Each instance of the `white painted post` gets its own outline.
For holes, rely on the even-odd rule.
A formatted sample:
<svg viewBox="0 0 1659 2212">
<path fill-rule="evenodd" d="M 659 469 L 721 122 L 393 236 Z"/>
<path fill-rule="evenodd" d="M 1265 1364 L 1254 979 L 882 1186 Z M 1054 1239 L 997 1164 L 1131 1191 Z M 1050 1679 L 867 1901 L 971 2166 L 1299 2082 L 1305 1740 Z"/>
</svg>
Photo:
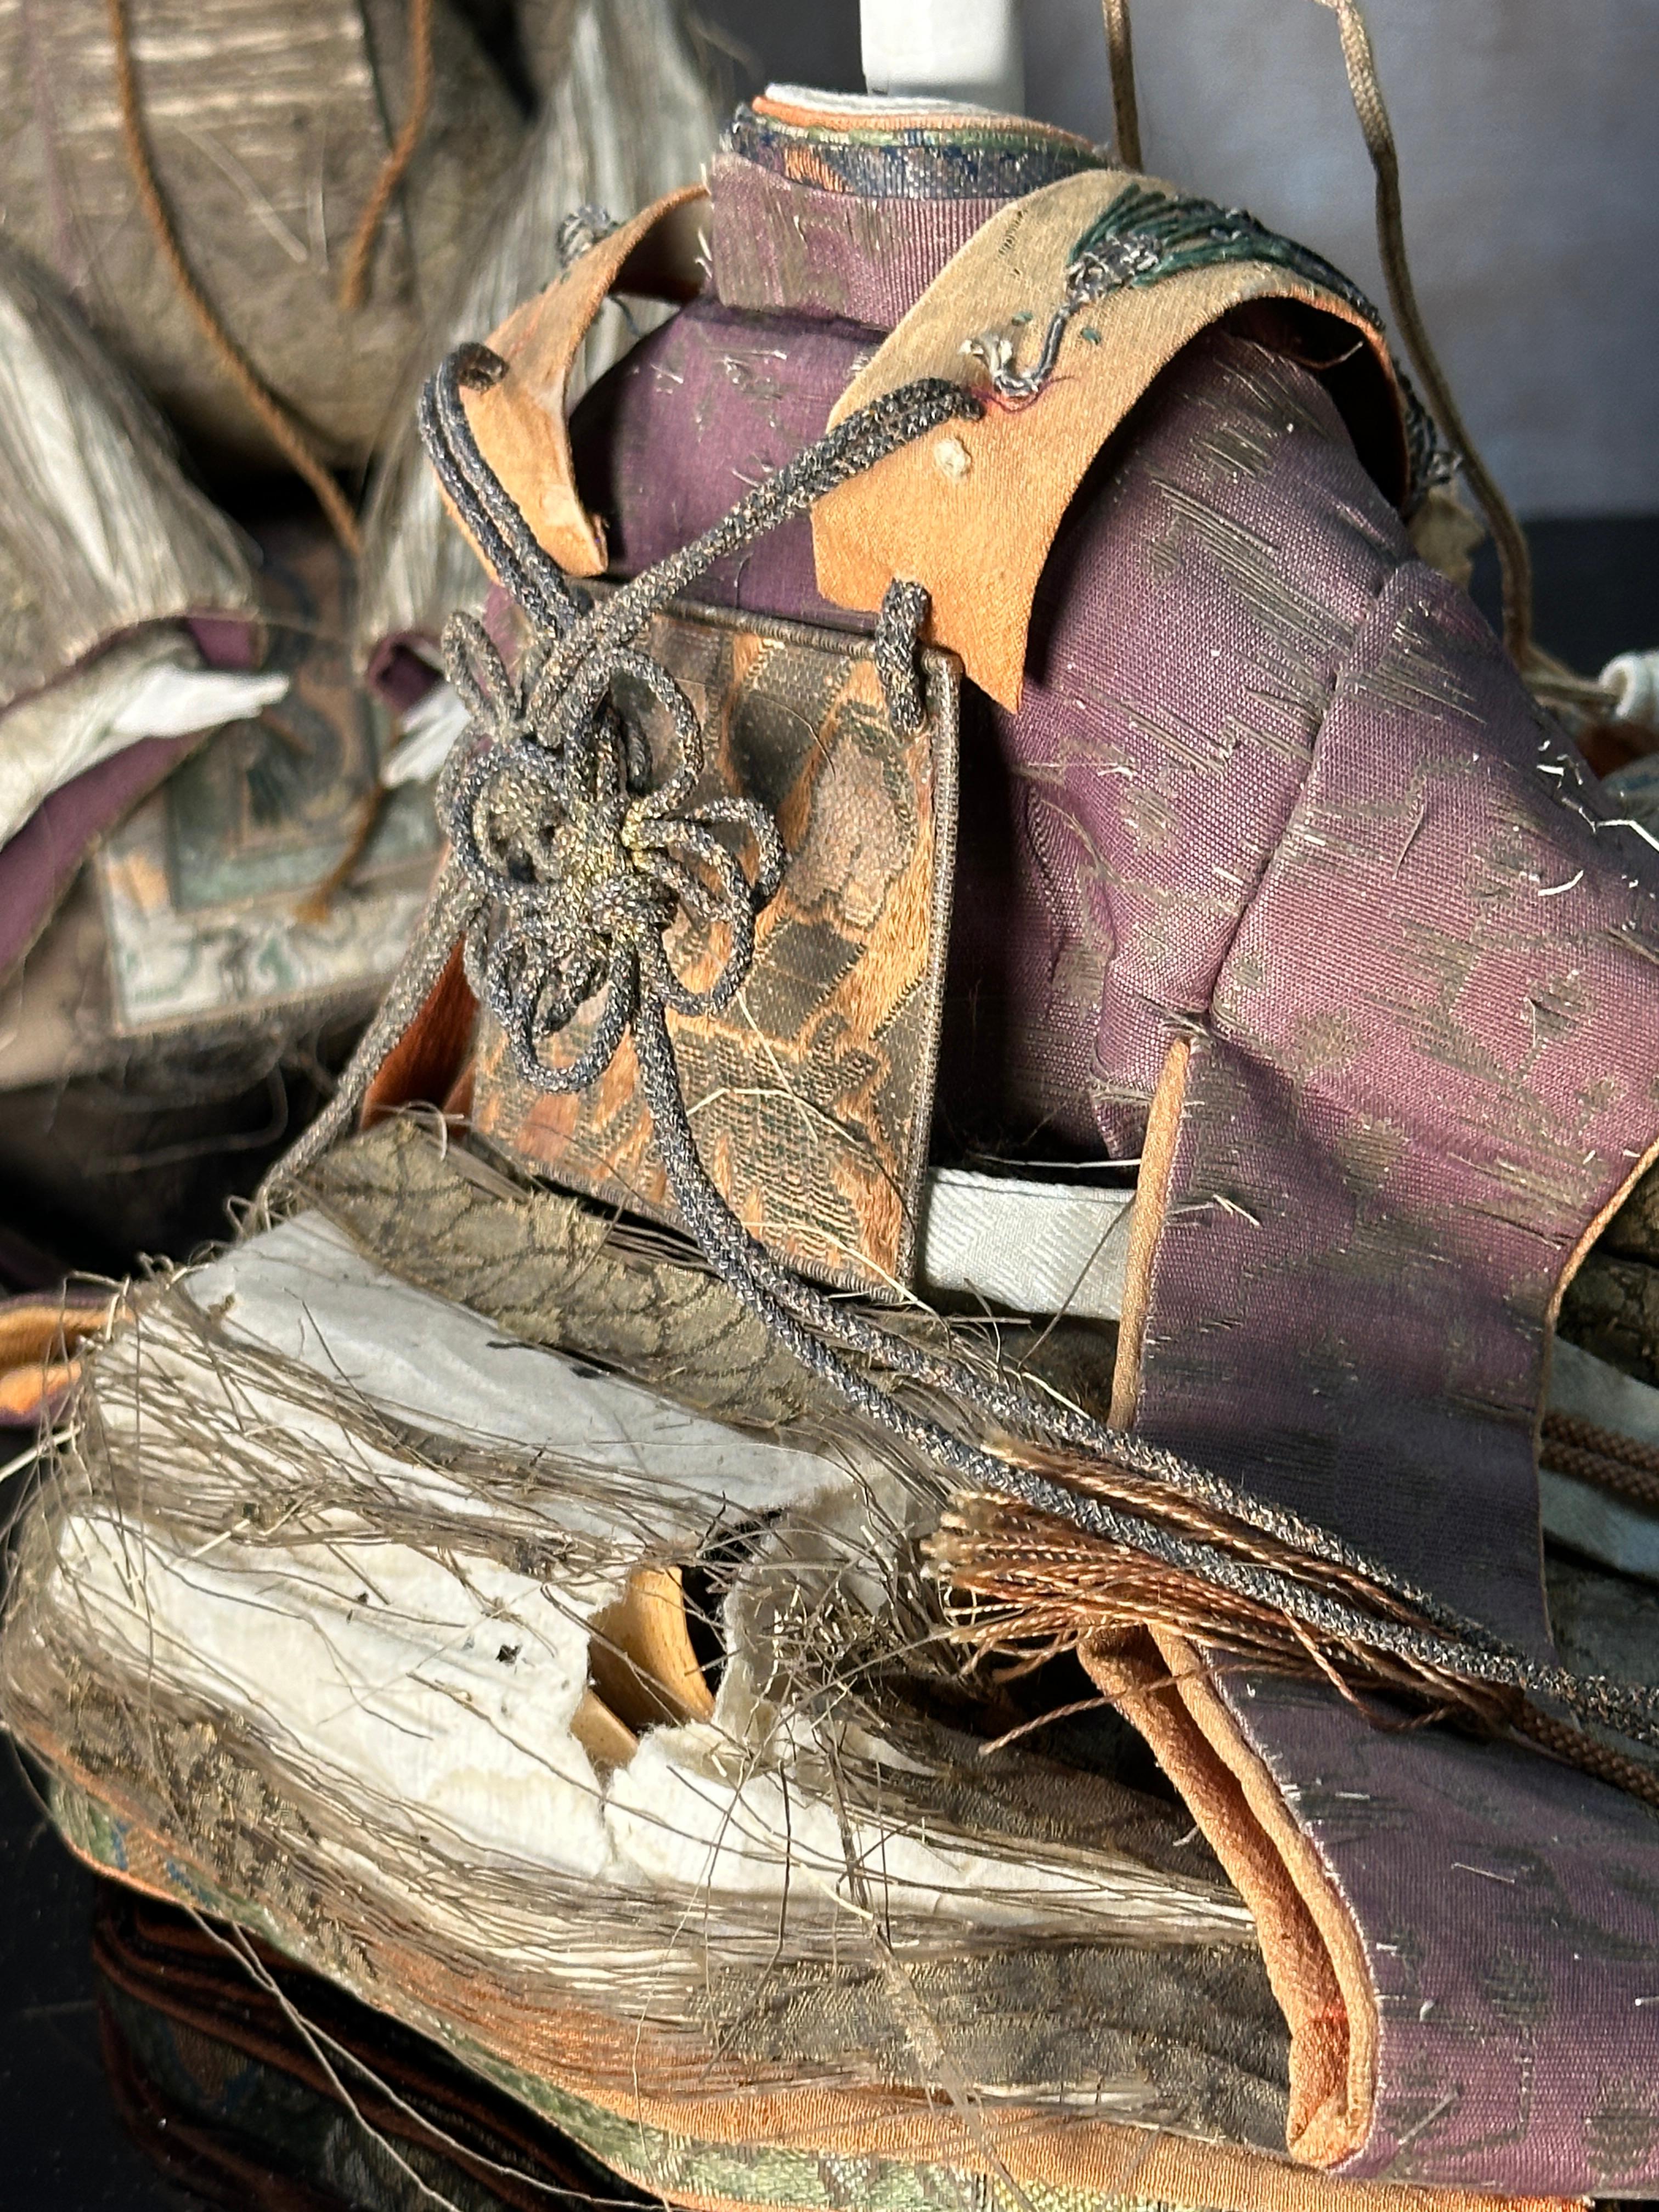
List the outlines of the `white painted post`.
<svg viewBox="0 0 1659 2212">
<path fill-rule="evenodd" d="M 1024 112 L 1024 83 L 1018 0 L 860 0 L 864 74 L 871 94 L 934 98 L 975 104 L 1013 115 Z"/>
</svg>

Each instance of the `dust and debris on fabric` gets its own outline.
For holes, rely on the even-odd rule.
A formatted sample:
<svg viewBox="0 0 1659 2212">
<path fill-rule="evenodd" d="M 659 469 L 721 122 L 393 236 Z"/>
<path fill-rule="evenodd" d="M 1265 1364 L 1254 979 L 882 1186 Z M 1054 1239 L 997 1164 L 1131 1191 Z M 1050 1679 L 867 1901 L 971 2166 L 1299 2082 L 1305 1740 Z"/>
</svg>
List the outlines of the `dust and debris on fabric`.
<svg viewBox="0 0 1659 2212">
<path fill-rule="evenodd" d="M 759 56 L 675 0 L 304 0 L 276 13 L 245 0 L 0 2 L 0 1473 L 9 1507 L 0 1714 L 52 1833 L 96 1881 L 87 1970 L 112 2107 L 185 2201 L 492 2211 L 550 2202 L 1040 2212 L 1442 2212 L 1659 2197 L 1659 651 L 1611 636 L 1582 669 L 1561 654 L 1548 583 L 1413 282 L 1411 192 L 1358 0 L 1309 0 L 1296 21 L 1344 103 L 1377 244 L 1365 283 L 1202 180 L 1146 171 L 1128 0 L 1104 0 L 1099 140 L 1026 115 L 1013 0 L 862 8 L 868 91 L 763 82 Z"/>
</svg>

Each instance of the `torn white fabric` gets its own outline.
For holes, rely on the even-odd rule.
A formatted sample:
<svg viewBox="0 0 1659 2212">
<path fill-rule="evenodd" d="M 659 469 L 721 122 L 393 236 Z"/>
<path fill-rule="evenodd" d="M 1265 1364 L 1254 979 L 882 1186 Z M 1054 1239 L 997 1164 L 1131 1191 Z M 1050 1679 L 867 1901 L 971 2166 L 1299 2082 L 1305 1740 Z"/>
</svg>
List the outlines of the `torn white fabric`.
<svg viewBox="0 0 1659 2212">
<path fill-rule="evenodd" d="M 738 1431 L 684 1409 L 648 1390 L 514 1337 L 484 1317 L 401 1281 L 379 1267 L 320 1213 L 304 1213 L 240 1245 L 183 1279 L 186 1293 L 234 1339 L 275 1352 L 381 1410 L 438 1434 L 479 1445 L 556 1449 L 596 1469 L 624 1474 L 659 1492 L 696 1493 L 703 1518 L 718 1504 L 749 1514 L 799 1504 L 845 1481 L 845 1471 L 817 1455 Z"/>
<path fill-rule="evenodd" d="M 289 690 L 290 678 L 284 673 L 240 672 L 202 667 L 159 666 L 151 668 L 128 693 L 118 708 L 111 725 L 112 735 L 126 741 L 183 736 L 216 728 L 232 721 L 249 718 L 281 700 Z"/>
<path fill-rule="evenodd" d="M 252 1741 L 291 1790 L 345 1808 L 364 1856 L 441 1861 L 459 1879 L 478 1862 L 669 1899 L 674 1911 L 810 1893 L 832 1914 L 1084 1935 L 1108 1926 L 1248 1942 L 1249 1913 L 1212 1881 L 1174 1881 L 1103 1848 L 1085 1856 L 1035 1838 L 963 1836 L 929 1802 L 906 1803 L 907 1761 L 864 1724 L 842 1725 L 839 1668 L 887 1603 L 896 1558 L 917 1532 L 926 1504 L 896 1478 L 732 1431 L 636 1386 L 510 1337 L 482 1317 L 391 1277 L 320 1216 L 302 1213 L 147 1297 L 92 1360 L 87 1410 L 115 1496 L 89 1491 L 65 1516 L 55 1571 L 95 1644 Z M 611 1765 L 583 1747 L 591 1633 L 644 1563 L 691 1562 L 718 1528 L 750 1541 L 720 1611 L 726 1657 L 711 1721 L 647 1727 L 632 1756 Z M 879 1813 L 836 1778 L 840 1761 L 880 1771 Z"/>
<path fill-rule="evenodd" d="M 939 1170 L 927 1179 L 922 1220 L 921 1272 L 926 1290 L 966 1294 L 1012 1312 L 1036 1316 L 1064 1313 L 1078 1318 L 1118 1318 L 1121 1311 L 1133 1190 L 994 1176 L 960 1170 Z"/>
<path fill-rule="evenodd" d="M 171 738 L 210 729 L 256 714 L 285 695 L 289 677 L 204 669 L 194 643 L 185 632 L 170 627 L 117 642 L 75 674 L 16 703 L 0 718 L 0 844 L 17 833 L 51 792 L 134 743 L 152 737 Z"/>
<path fill-rule="evenodd" d="M 1204 1884 L 1181 1885 L 1104 1852 L 1086 1866 L 1035 1844 L 999 1854 L 955 1840 L 907 1813 L 896 1787 L 888 1819 L 847 1812 L 809 1774 L 767 1762 L 714 1723 L 653 1729 L 628 1765 L 601 1773 L 571 1731 L 587 1682 L 587 1620 L 617 1595 L 602 1579 L 563 1589 L 473 1555 L 429 1556 L 410 1547 L 337 1541 L 289 1549 L 234 1542 L 192 1559 L 157 1531 L 99 1513 L 72 1516 L 60 1545 L 60 1568 L 91 1632 L 162 1683 L 249 1729 L 295 1776 L 361 1809 L 367 1834 L 382 1828 L 457 1865 L 482 1851 L 491 1862 L 684 1899 L 781 1898 L 793 1883 L 811 1886 L 827 1902 L 860 1908 L 863 1888 L 890 1918 L 1085 1932 L 1097 1916 L 1182 1919 L 1194 1940 L 1240 1940 L 1250 1928 L 1243 1905 Z"/>
</svg>

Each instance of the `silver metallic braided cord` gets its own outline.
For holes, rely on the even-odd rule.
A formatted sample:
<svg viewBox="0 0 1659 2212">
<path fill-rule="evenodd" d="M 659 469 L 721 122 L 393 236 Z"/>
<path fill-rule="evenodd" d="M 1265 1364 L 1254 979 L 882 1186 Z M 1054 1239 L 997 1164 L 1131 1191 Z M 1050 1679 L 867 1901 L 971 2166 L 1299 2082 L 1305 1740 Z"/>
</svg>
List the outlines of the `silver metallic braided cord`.
<svg viewBox="0 0 1659 2212">
<path fill-rule="evenodd" d="M 465 414 L 463 389 L 487 389 L 499 380 L 506 365 L 486 348 L 467 345 L 450 355 L 422 392 L 416 420 L 440 483 L 460 513 L 480 556 L 538 629 L 563 631 L 580 618 L 588 604 L 537 540 L 524 516 L 484 460 Z M 486 894 L 451 854 L 440 869 L 411 944 L 327 1105 L 266 1176 L 257 1195 L 249 1222 L 268 1218 L 271 1203 L 350 1130 L 375 1075 L 421 1010 L 447 966 L 453 945 L 471 930 Z M 481 670 L 469 669 L 462 695 L 477 718 L 488 699 L 500 703 L 489 731 L 502 744 L 521 732 L 521 725 L 499 717 L 512 698 L 505 668 L 487 632 L 474 623 L 467 634 L 466 652 Z M 438 780 L 437 806 L 441 819 L 449 810 L 453 781 L 462 763 L 458 748 Z"/>
<path fill-rule="evenodd" d="M 481 451 L 465 409 L 463 392 L 491 389 L 507 364 L 486 346 L 470 343 L 450 354 L 422 391 L 416 422 L 436 476 L 481 558 L 528 618 L 532 638 L 516 684 L 481 623 L 453 616 L 443 639 L 447 672 L 471 714 L 473 744 L 455 747 L 437 781 L 436 812 L 453 832 L 459 815 L 470 867 L 451 846 L 409 949 L 327 1106 L 264 1180 L 248 1220 L 268 1218 L 271 1204 L 351 1128 L 379 1070 L 426 1003 L 459 940 L 465 945 L 468 981 L 522 1043 L 539 1000 L 544 1024 L 566 1003 L 576 980 L 570 931 L 531 881 L 504 884 L 495 861 L 525 869 L 559 857 L 551 848 L 510 854 L 477 818 L 489 777 L 509 761 L 556 801 L 556 756 L 577 712 L 567 696 L 574 686 L 603 702 L 629 644 L 655 613 L 727 552 L 742 548 L 901 446 L 949 421 L 978 416 L 983 404 L 965 388 L 939 379 L 908 385 L 852 416 L 762 484 L 701 538 L 595 606 L 549 556 Z M 605 821 L 613 845 L 659 848 L 649 873 L 700 921 L 713 918 L 714 888 L 695 872 L 698 863 L 726 891 L 720 917 L 737 934 L 712 1006 L 726 1004 L 741 986 L 756 902 L 738 891 L 713 828 L 721 820 L 747 827 L 760 843 L 759 903 L 771 894 L 775 831 L 761 810 L 739 802 L 711 801 L 674 832 L 663 799 L 628 822 L 607 819 L 599 788 L 621 718 L 602 703 L 603 736 L 578 734 L 579 756 L 564 771 L 592 821 Z M 639 962 L 673 994 L 684 988 L 665 967 L 661 930 L 648 924 L 664 905 L 613 869 L 611 895 L 633 917 L 606 962 L 607 1012 L 585 1066 L 620 1039 Z M 639 657 L 628 666 L 666 707 L 682 750 L 674 788 L 689 790 L 701 761 L 701 732 L 684 695 L 666 672 Z M 481 943 L 483 909 L 502 895 L 514 921 L 500 951 Z M 650 763 L 635 729 L 623 737 L 633 797 L 643 797 Z M 532 953 L 524 932 L 540 921 L 556 940 Z M 538 1084 L 582 1087 L 537 1059 Z M 478 737 L 496 759 L 474 774 Z M 512 807 L 522 832 L 532 830 L 523 807 Z"/>
<path fill-rule="evenodd" d="M 446 630 L 448 672 L 479 726 L 507 746 L 556 715 L 568 721 L 571 705 L 556 692 L 561 672 L 575 670 L 586 651 L 593 668 L 581 697 L 587 706 L 610 691 L 609 664 L 657 610 L 710 566 L 896 447 L 951 418 L 979 412 L 979 403 L 958 386 L 931 384 L 905 387 L 808 448 L 690 545 L 626 586 L 578 633 L 580 606 L 478 449 L 459 397 L 462 380 L 486 387 L 499 372 L 486 349 L 470 346 L 451 358 L 433 380 L 422 424 L 441 477 L 493 565 L 513 560 L 563 645 L 556 659 L 545 635 L 531 649 L 518 694 L 482 625 L 459 617 Z M 805 1302 L 812 1326 L 860 1354 L 945 1395 L 967 1395 L 1012 1431 L 1091 1451 L 1195 1498 L 1263 1534 L 1347 1571 L 1452 1632 L 1478 1640 L 1486 1633 L 1315 1523 L 1247 1494 L 1173 1455 L 1072 1410 L 985 1379 L 963 1363 L 929 1355 L 823 1297 L 751 1243 L 751 1264 L 766 1269 L 775 1298 Z M 922 586 L 896 580 L 884 596 L 875 641 L 884 687 L 891 697 L 915 685 L 915 641 L 927 602 Z M 689 756 L 701 759 L 701 735 L 678 687 L 659 669 L 666 696 L 679 706 L 675 732 L 683 750 L 672 787 L 676 799 L 690 788 Z M 526 1073 L 540 1088 L 585 1088 L 596 1053 L 584 1053 L 581 1083 L 532 1055 Z M 457 808 L 453 790 L 440 789 L 439 807 L 473 853 L 477 845 L 457 817 L 476 795 L 481 775 Z M 520 1006 L 502 1004 L 503 1028 L 528 1050 Z M 900 706 L 908 726 L 919 726 L 920 689 Z M 750 939 L 727 975 L 747 973 Z M 489 975 L 493 947 L 475 961 L 481 978 Z M 617 1032 L 613 1012 L 605 1020 L 608 1036 Z"/>
<path fill-rule="evenodd" d="M 250 1233 L 269 1221 L 272 1206 L 336 1144 L 350 1133 L 375 1075 L 410 1027 L 447 967 L 454 945 L 474 921 L 480 899 L 476 888 L 451 859 L 440 869 L 410 945 L 380 1006 L 359 1042 L 328 1103 L 269 1171 L 255 1195 L 244 1233 Z"/>
<path fill-rule="evenodd" d="M 731 796 L 695 800 L 703 766 L 702 725 L 674 677 L 635 643 L 659 609 L 728 552 L 742 548 L 902 444 L 980 405 L 962 388 L 937 380 L 910 386 L 863 410 L 775 475 L 691 545 L 576 617 L 568 585 L 544 574 L 550 566 L 477 447 L 460 401 L 460 380 L 489 381 L 494 357 L 474 347 L 439 371 L 422 409 L 422 428 L 457 511 L 530 617 L 535 639 L 520 679 L 513 682 L 480 624 L 457 616 L 445 630 L 446 665 L 483 740 L 465 750 L 441 797 L 456 861 L 489 906 L 465 935 L 465 971 L 529 1079 L 544 1090 L 583 1091 L 607 1067 L 643 1000 L 695 1015 L 720 1012 L 739 990 L 753 960 L 756 914 L 775 894 L 784 854 L 774 822 L 755 801 Z M 712 983 L 696 988 L 670 963 L 665 939 L 679 912 L 704 931 L 724 930 L 728 946 Z M 648 750 L 612 696 L 619 682 L 647 695 L 669 724 L 673 766 L 653 783 Z M 597 995 L 600 1009 L 587 1043 L 573 1062 L 550 1063 L 540 1048 Z M 752 882 L 718 832 L 724 828 L 756 854 Z"/>
<path fill-rule="evenodd" d="M 487 387 L 497 357 L 470 346 L 447 362 L 429 386 L 421 423 L 442 481 L 491 564 L 522 578 L 545 623 L 516 688 L 481 624 L 457 617 L 445 632 L 448 673 L 479 727 L 511 757 L 485 747 L 457 791 L 458 750 L 438 799 L 463 864 L 497 899 L 506 926 L 471 948 L 470 974 L 512 1043 L 526 1079 L 544 1090 L 582 1090 L 607 1066 L 636 1000 L 637 963 L 650 963 L 682 1012 L 711 1011 L 731 1001 L 752 958 L 752 918 L 732 899 L 724 918 L 737 933 L 714 1002 L 693 1006 L 661 962 L 660 927 L 612 950 L 614 968 L 591 943 L 573 999 L 562 878 L 552 900 L 508 878 L 503 850 L 480 848 L 477 807 L 499 774 L 523 775 L 538 796 L 553 796 L 553 756 L 586 727 L 621 672 L 641 679 L 669 710 L 680 756 L 652 805 L 665 818 L 688 796 L 702 760 L 702 736 L 687 701 L 665 670 L 629 653 L 627 641 L 708 567 L 908 440 L 980 407 L 961 386 L 928 382 L 890 395 L 804 452 L 686 549 L 635 580 L 587 618 L 478 448 L 459 397 L 462 381 Z M 1159 1449 L 1081 1413 L 986 1378 L 963 1362 L 927 1352 L 831 1302 L 767 1255 L 727 1213 L 774 1297 L 844 1347 L 940 1393 L 969 1398 L 1015 1432 L 1090 1451 L 1177 1489 L 1279 1542 L 1309 1553 L 1457 1635 L 1480 1639 L 1486 1633 L 1326 1531 Z M 927 609 L 923 587 L 896 580 L 884 597 L 875 644 L 885 691 L 902 697 L 902 718 L 918 727 L 921 702 L 915 684 L 915 639 Z M 550 1066 L 535 1050 L 535 1033 L 561 1029 L 593 988 L 607 990 L 598 1032 L 575 1066 Z M 530 992 L 526 933 L 539 923 L 553 933 L 557 976 L 538 1003 Z M 579 835 L 558 852 L 544 844 L 532 860 L 555 874 L 592 849 Z M 772 833 L 756 809 L 728 802 L 759 839 Z M 775 856 L 755 890 L 763 905 L 781 856 Z"/>
<path fill-rule="evenodd" d="M 643 1090 L 674 1200 L 714 1271 L 793 1353 L 854 1407 L 958 1482 L 1011 1497 L 1245 1599 L 1276 1607 L 1317 1637 L 1345 1638 L 1417 1668 L 1557 1699 L 1576 1712 L 1659 1747 L 1659 1698 L 1642 1689 L 1543 1668 L 1325 1530 L 1239 1491 L 1205 1469 L 883 1329 L 782 1267 L 739 1223 L 702 1165 L 684 1098 L 665 1010 L 716 1011 L 740 989 L 753 956 L 753 915 L 775 890 L 783 857 L 761 809 L 741 799 L 688 804 L 702 764 L 701 729 L 678 684 L 634 643 L 654 615 L 709 568 L 896 448 L 979 404 L 957 386 L 929 383 L 889 394 L 797 457 L 698 539 L 583 616 L 572 617 L 568 585 L 544 580 L 533 538 L 477 447 L 450 378 L 438 391 L 457 507 L 469 529 L 507 545 L 538 605 L 525 609 L 538 635 L 516 685 L 477 625 L 459 618 L 446 633 L 450 675 L 489 738 L 453 784 L 447 811 L 459 862 L 489 894 L 467 934 L 468 962 L 527 1081 L 550 1091 L 586 1087 L 631 1030 Z M 1013 1434 L 1088 1453 L 1203 1503 L 1249 1530 L 1321 1560 L 1347 1583 L 1307 1583 L 1260 1556 L 1218 1547 L 975 1444 L 896 1397 L 842 1352 L 988 1413 Z M 678 764 L 648 792 L 619 732 L 611 685 L 629 678 L 667 713 Z M 677 899 L 696 921 L 724 923 L 730 948 L 714 985 L 694 994 L 675 975 L 663 945 Z M 599 989 L 603 1010 L 575 1061 L 550 1065 L 540 1048 Z M 913 641 L 926 609 L 920 586 L 897 585 L 883 607 L 883 629 Z M 752 886 L 708 832 L 716 817 L 746 830 L 759 854 Z M 534 845 L 484 847 L 477 829 L 505 775 L 509 827 Z"/>
<path fill-rule="evenodd" d="M 440 781 L 439 805 L 453 847 L 422 937 L 442 930 L 441 945 L 412 947 L 406 1011 L 386 1009 L 374 1049 L 384 1058 L 460 937 L 469 981 L 498 1022 L 520 1074 L 542 1091 L 575 1091 L 596 1081 L 630 1034 L 660 1157 L 678 1209 L 717 1276 L 811 1372 L 957 1486 L 1010 1498 L 1255 1606 L 1274 1608 L 1316 1643 L 1387 1656 L 1430 1698 L 1444 1680 L 1555 1701 L 1583 1720 L 1659 1748 L 1659 1692 L 1540 1664 L 1326 1530 L 1175 1455 L 883 1328 L 782 1265 L 744 1229 L 702 1166 L 684 1097 L 667 1014 L 718 1012 L 743 988 L 755 953 L 755 918 L 778 887 L 784 860 L 775 824 L 755 800 L 694 798 L 704 767 L 701 724 L 679 684 L 638 642 L 654 616 L 706 571 L 905 443 L 981 406 L 965 389 L 934 380 L 905 387 L 859 412 L 775 473 L 693 544 L 594 605 L 553 563 L 477 447 L 460 398 L 501 373 L 495 356 L 475 346 L 450 357 L 422 398 L 421 432 L 459 520 L 527 617 L 532 638 L 516 678 L 477 622 L 454 616 L 445 631 L 446 665 L 471 719 Z M 1049 1473 L 965 1437 L 876 1380 L 878 1371 L 975 1410 L 1011 1435 L 1144 1480 L 1144 1512 Z M 895 585 L 878 624 L 883 686 L 910 727 L 921 702 L 914 649 L 927 607 L 920 586 Z M 675 969 L 666 942 L 680 918 L 726 942 L 713 981 L 694 988 Z M 669 728 L 674 765 L 656 777 L 643 733 L 618 705 L 617 686 L 651 702 Z M 1218 1542 L 1157 1517 L 1160 1487 L 1219 1517 Z M 551 1060 L 545 1048 L 596 1000 L 599 1008 L 579 1053 Z M 755 854 L 747 874 L 732 844 Z"/>
<path fill-rule="evenodd" d="M 919 650 L 921 634 L 931 608 L 930 593 L 919 583 L 895 578 L 886 588 L 878 615 L 873 641 L 873 659 L 890 722 L 897 734 L 909 736 L 920 732 L 926 721 L 926 699 Z"/>
<path fill-rule="evenodd" d="M 422 390 L 417 410 L 417 428 L 440 483 L 465 522 L 481 558 L 538 628 L 568 630 L 590 604 L 543 548 L 525 517 L 482 454 L 464 407 L 463 390 L 488 391 L 506 374 L 507 363 L 487 347 L 474 343 L 462 346 L 448 356 Z"/>
</svg>

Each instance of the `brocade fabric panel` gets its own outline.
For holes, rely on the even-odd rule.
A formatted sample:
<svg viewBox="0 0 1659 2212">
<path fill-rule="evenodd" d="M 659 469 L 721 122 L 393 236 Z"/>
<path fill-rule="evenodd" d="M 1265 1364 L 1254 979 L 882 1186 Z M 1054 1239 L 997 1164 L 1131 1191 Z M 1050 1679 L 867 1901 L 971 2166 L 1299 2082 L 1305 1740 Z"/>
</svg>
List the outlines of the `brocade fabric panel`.
<svg viewBox="0 0 1659 2212">
<path fill-rule="evenodd" d="M 784 1348 L 686 1243 L 636 1226 L 568 1194 L 503 1175 L 495 1161 L 439 1138 L 422 1121 L 393 1116 L 331 1150 L 305 1176 L 306 1195 L 362 1247 L 407 1281 L 483 1314 L 519 1337 L 598 1361 L 737 1428 L 782 1431 L 833 1453 L 845 1447 L 849 1421 L 841 1396 Z M 1083 1320 L 947 1322 L 919 1303 L 883 1316 L 884 1325 L 920 1344 L 998 1359 L 1006 1373 L 1032 1376 L 1102 1417 L 1109 1404 L 1116 1326 Z"/>
<path fill-rule="evenodd" d="M 909 1284 L 933 1108 L 955 833 L 957 674 L 946 656 L 924 654 L 926 714 L 915 735 L 893 730 L 867 641 L 774 623 L 744 623 L 690 610 L 657 618 L 649 647 L 683 686 L 704 727 L 708 762 L 693 803 L 737 793 L 761 801 L 775 818 L 787 858 L 780 890 L 757 918 L 755 962 L 738 998 L 724 1014 L 668 1014 L 684 1097 L 704 1164 L 746 1227 L 773 1250 L 826 1281 L 882 1295 Z M 473 1121 L 486 1139 L 568 1188 L 656 1218 L 677 1222 L 628 1038 L 601 1079 L 580 1094 L 546 1093 L 524 1080 L 493 1023 L 481 1029 Z M 680 922 L 669 937 L 670 962 L 697 989 L 713 982 L 724 952 Z M 568 1066 L 587 1047 L 596 1014 L 590 1006 L 546 1048 L 550 1061 Z"/>
</svg>

